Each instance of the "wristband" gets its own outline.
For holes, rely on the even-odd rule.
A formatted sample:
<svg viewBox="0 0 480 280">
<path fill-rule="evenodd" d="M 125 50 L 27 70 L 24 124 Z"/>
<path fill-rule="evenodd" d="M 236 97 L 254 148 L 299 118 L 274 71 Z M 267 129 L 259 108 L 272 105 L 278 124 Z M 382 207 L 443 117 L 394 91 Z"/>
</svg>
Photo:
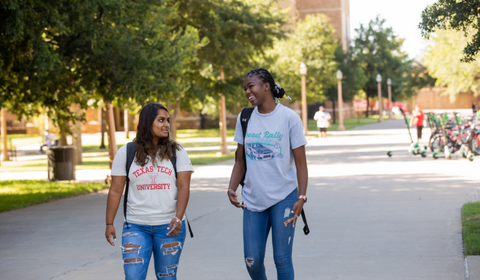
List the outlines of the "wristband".
<svg viewBox="0 0 480 280">
<path fill-rule="evenodd" d="M 303 199 L 305 203 L 307 202 L 307 198 L 306 195 L 299 195 L 298 199 Z"/>
<path fill-rule="evenodd" d="M 182 221 L 175 216 L 174 218 L 178 223 L 182 223 L 180 222 Z"/>
</svg>

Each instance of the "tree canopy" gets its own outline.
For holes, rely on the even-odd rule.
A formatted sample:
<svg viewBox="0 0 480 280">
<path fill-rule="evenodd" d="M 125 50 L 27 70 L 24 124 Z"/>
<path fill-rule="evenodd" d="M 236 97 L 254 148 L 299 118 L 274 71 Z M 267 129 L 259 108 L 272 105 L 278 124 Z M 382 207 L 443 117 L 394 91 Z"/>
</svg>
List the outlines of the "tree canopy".
<svg viewBox="0 0 480 280">
<path fill-rule="evenodd" d="M 338 45 L 337 40 L 333 35 L 334 31 L 333 27 L 329 23 L 329 19 L 323 14 L 307 15 L 304 20 L 298 21 L 294 32 L 286 38 L 282 40 L 277 40 L 273 48 L 269 53 L 268 62 L 271 62 L 271 70 L 277 81 L 285 90 L 287 94 L 295 101 L 301 101 L 301 76 L 299 72 L 300 65 L 303 61 L 307 67 L 306 84 L 307 82 L 307 102 L 309 104 L 325 100 L 325 91 L 336 83 L 335 73 L 337 69 L 337 64 L 335 61 L 335 51 Z"/>
<path fill-rule="evenodd" d="M 470 38 L 465 36 L 460 32 L 452 30 L 438 30 L 435 37 L 433 38 L 424 58 L 425 62 L 430 74 L 437 79 L 435 84 L 442 87 L 446 85 L 446 93 L 453 99 L 462 93 L 472 92 L 476 95 L 480 95 L 480 56 L 478 53 L 473 60 L 468 63 L 460 61 L 463 56 L 462 47 L 468 44 Z"/>
<path fill-rule="evenodd" d="M 188 25 L 183 30 L 175 30 L 167 24 L 169 18 L 175 14 L 176 8 L 167 6 L 163 1 L 110 1 L 106 0 L 94 1 L 41 1 L 11 0 L 2 2 L 0 8 L 5 16 L 0 19 L 0 32 L 2 36 L 2 44 L 0 52 L 1 71 L 0 86 L 3 101 L 12 112 L 22 115 L 33 115 L 38 113 L 39 107 L 49 107 L 51 116 L 65 131 L 67 121 L 76 119 L 74 113 L 70 112 L 70 104 L 78 103 L 84 108 L 90 99 L 103 99 L 107 101 L 128 99 L 141 103 L 154 99 L 173 91 L 177 84 L 174 79 L 194 60 L 197 49 L 201 47 L 197 31 Z"/>
<path fill-rule="evenodd" d="M 363 88 L 368 98 L 375 98 L 378 94 L 378 84 L 376 80 L 377 74 L 382 75 L 382 80 L 381 84 L 382 90 L 382 96 L 386 96 L 388 92 L 386 82 L 389 77 L 392 81 L 392 99 L 407 99 L 417 92 L 420 88 L 433 83 L 433 80 L 428 76 L 428 72 L 417 63 L 412 60 L 409 60 L 407 56 L 401 49 L 404 39 L 398 38 L 391 28 L 384 27 L 385 20 L 378 17 L 374 20 L 370 21 L 368 27 L 361 25 L 359 29 L 356 29 L 358 35 L 354 41 L 353 56 L 362 67 L 367 78 L 367 81 Z"/>
<path fill-rule="evenodd" d="M 461 1 L 455 0 L 438 0 L 437 2 L 429 6 L 422 11 L 422 21 L 418 24 L 423 36 L 428 39 L 431 34 L 436 32 L 437 29 L 442 30 L 446 30 L 450 29 L 460 31 L 469 38 L 463 50 L 463 55 L 460 59 L 465 62 L 471 62 L 475 61 L 480 50 L 480 1 L 469 1 L 465 0 Z"/>
<path fill-rule="evenodd" d="M 367 81 L 367 78 L 360 64 L 360 61 L 354 57 L 352 55 L 351 51 L 345 52 L 339 45 L 335 52 L 335 60 L 338 66 L 338 70 L 342 71 L 343 76 L 342 81 L 342 97 L 343 101 L 349 101 L 353 100 L 356 93 L 364 87 Z M 338 86 L 335 84 L 329 88 L 326 92 L 326 96 L 328 100 L 337 101 L 338 99 Z"/>
<path fill-rule="evenodd" d="M 190 106 L 192 102 L 199 102 L 202 106 L 209 100 L 214 101 L 218 99 L 218 93 L 224 94 L 227 99 L 227 107 L 232 108 L 233 105 L 238 104 L 238 99 L 228 97 L 241 93 L 243 77 L 250 69 L 254 55 L 263 52 L 272 46 L 274 39 L 282 37 L 284 33 L 282 28 L 286 21 L 286 15 L 274 0 L 264 1 L 254 0 L 250 1 L 232 0 L 185 0 L 173 1 L 169 3 L 178 7 L 178 18 L 173 19 L 172 24 L 180 30 L 188 26 L 192 26 L 198 30 L 199 38 L 208 42 L 205 46 L 198 50 L 197 55 L 198 59 L 190 65 L 192 71 L 185 80 L 189 85 L 188 98 L 182 100 L 183 106 Z M 219 80 L 220 69 L 223 69 L 225 78 L 223 82 Z"/>
</svg>

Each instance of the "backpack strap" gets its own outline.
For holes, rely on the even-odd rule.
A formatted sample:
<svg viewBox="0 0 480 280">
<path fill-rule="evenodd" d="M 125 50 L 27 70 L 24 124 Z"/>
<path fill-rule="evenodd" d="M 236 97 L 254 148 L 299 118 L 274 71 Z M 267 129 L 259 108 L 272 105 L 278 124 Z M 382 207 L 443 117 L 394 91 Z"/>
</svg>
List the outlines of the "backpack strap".
<svg viewBox="0 0 480 280">
<path fill-rule="evenodd" d="M 134 160 L 136 152 L 136 143 L 134 142 L 129 142 L 127 145 L 127 150 L 126 171 L 126 183 L 124 199 L 123 203 L 124 209 L 123 208 L 124 216 L 125 220 L 128 228 L 128 223 L 126 218 L 127 210 L 127 202 L 129 186 L 129 171 L 132 164 Z"/>
<path fill-rule="evenodd" d="M 254 108 L 255 107 L 247 107 L 242 110 L 240 117 L 241 124 L 242 128 L 243 136 L 244 153 L 242 154 L 244 161 L 245 173 L 244 173 L 240 182 L 240 184 L 243 188 L 244 184 L 245 176 L 247 168 L 246 160 L 245 147 L 245 138 L 249 120 L 253 112 Z M 235 160 L 237 156 L 237 150 L 235 153 Z"/>
<path fill-rule="evenodd" d="M 176 160 L 177 160 L 176 153 L 176 149 L 174 149 L 172 158 L 170 160 L 173 166 L 175 174 L 175 178 L 177 179 L 178 178 L 177 175 Z"/>
<path fill-rule="evenodd" d="M 307 235 L 310 233 L 309 227 L 307 221 L 304 209 L 302 208 L 301 214 L 303 222 L 304 222 L 305 226 L 303 228 L 304 234 Z"/>
</svg>

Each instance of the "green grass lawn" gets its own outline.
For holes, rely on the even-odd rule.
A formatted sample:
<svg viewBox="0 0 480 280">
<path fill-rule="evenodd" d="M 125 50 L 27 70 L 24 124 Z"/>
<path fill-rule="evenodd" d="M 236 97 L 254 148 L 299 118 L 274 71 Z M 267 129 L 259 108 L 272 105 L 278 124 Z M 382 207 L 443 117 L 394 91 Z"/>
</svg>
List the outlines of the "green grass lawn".
<svg viewBox="0 0 480 280">
<path fill-rule="evenodd" d="M 2 212 L 25 207 L 46 202 L 57 199 L 64 198 L 97 191 L 108 187 L 109 186 L 99 183 L 84 183 L 48 182 L 44 180 L 16 180 L 14 181 L 0 181 L 0 212 Z"/>
<path fill-rule="evenodd" d="M 181 129 L 177 131 L 177 139 L 179 142 L 183 139 L 190 138 L 204 138 L 219 137 L 220 139 L 220 131 L 217 127 L 216 129 Z M 233 128 L 228 128 L 227 131 L 227 137 L 233 137 L 235 133 L 235 129 Z"/>
<path fill-rule="evenodd" d="M 101 149 L 100 150 L 99 145 L 83 145 L 82 148 L 82 152 L 85 153 L 91 153 L 104 152 L 108 152 L 108 147 L 106 146 L 105 148 Z M 124 145 L 125 144 L 117 144 L 117 150 Z"/>
<path fill-rule="evenodd" d="M 480 255 L 480 202 L 476 202 L 463 205 L 462 210 L 462 223 L 463 231 L 464 253 L 466 255 Z"/>
</svg>

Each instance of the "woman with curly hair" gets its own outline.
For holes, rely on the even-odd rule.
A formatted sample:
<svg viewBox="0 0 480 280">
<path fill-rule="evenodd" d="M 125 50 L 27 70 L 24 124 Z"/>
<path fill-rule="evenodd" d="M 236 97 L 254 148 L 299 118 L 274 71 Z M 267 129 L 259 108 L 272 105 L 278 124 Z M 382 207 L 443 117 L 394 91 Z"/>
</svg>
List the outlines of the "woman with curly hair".
<svg viewBox="0 0 480 280">
<path fill-rule="evenodd" d="M 241 123 L 247 120 L 241 119 L 242 113 L 238 116 L 234 139 L 237 143 L 237 156 L 233 169 L 227 193 L 230 201 L 234 206 L 243 209 L 243 231 L 245 264 L 252 280 L 266 280 L 264 261 L 266 244 L 270 229 L 272 233 L 272 239 L 274 259 L 278 280 L 294 280 L 294 270 L 292 260 L 292 256 L 294 233 L 294 227 L 307 199 L 306 195 L 308 176 L 305 149 L 306 141 L 301 120 L 297 113 L 279 103 L 277 98 L 282 98 L 286 92 L 274 80 L 271 74 L 266 69 L 254 69 L 247 74 L 244 81 L 245 96 L 254 108 L 248 123 L 247 129 L 244 136 Z M 244 184 L 242 191 L 242 203 L 238 202 L 236 191 L 245 173 Z"/>
<path fill-rule="evenodd" d="M 176 279 L 177 268 L 184 243 L 186 234 L 184 215 L 189 199 L 191 174 L 194 172 L 189 157 L 182 146 L 169 138 L 170 121 L 168 111 L 163 105 L 156 103 L 149 103 L 141 110 L 135 140 L 135 156 L 127 175 L 127 145 L 120 148 L 116 155 L 112 165 L 112 180 L 107 201 L 105 238 L 113 246 L 116 239 L 116 232 L 113 224 L 128 177 L 129 184 L 126 207 L 126 212 L 122 236 L 122 248 L 125 279 L 129 280 L 146 279 L 147 272 L 152 252 L 154 256 L 155 272 L 157 279 L 165 277 Z M 176 155 L 176 172 L 171 160 Z"/>
</svg>

